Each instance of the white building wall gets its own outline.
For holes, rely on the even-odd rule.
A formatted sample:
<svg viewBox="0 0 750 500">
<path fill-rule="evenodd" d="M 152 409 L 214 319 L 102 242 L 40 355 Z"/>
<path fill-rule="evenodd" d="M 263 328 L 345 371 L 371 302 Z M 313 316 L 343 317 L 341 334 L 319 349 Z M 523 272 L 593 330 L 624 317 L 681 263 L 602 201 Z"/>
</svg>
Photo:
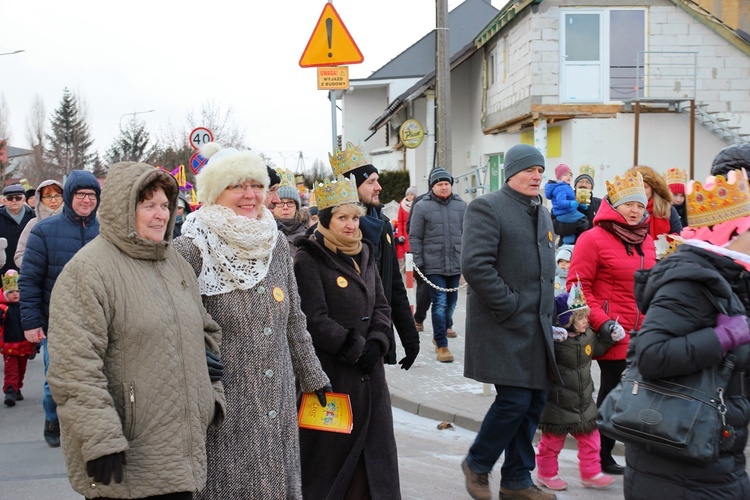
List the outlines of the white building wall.
<svg viewBox="0 0 750 500">
<path fill-rule="evenodd" d="M 388 90 L 386 85 L 381 87 L 355 88 L 345 92 L 343 98 L 341 131 L 343 147 L 348 142 L 355 144 L 365 140 L 371 133 L 369 127 L 377 116 L 381 114 L 388 104 Z M 366 142 L 366 149 L 371 150 L 384 147 L 386 143 L 385 129 L 383 128 Z"/>
</svg>

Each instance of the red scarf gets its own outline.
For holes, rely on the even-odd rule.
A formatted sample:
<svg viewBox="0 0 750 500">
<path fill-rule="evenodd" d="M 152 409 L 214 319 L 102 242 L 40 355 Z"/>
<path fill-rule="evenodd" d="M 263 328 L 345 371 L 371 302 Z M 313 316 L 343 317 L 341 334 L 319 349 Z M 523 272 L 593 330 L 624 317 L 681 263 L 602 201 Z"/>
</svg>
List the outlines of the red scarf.
<svg viewBox="0 0 750 500">
<path fill-rule="evenodd" d="M 654 215 L 653 210 L 653 197 L 648 200 L 647 209 L 650 216 L 649 218 L 650 222 L 650 234 L 655 241 L 660 234 L 669 234 L 671 230 L 671 226 L 669 218 L 661 218 Z"/>
</svg>

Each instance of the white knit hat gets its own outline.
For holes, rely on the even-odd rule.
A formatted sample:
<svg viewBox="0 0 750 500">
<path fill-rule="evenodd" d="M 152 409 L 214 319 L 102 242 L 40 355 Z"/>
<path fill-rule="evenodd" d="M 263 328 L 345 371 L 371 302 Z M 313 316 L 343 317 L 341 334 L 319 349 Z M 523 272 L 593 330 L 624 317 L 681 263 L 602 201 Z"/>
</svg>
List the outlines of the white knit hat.
<svg viewBox="0 0 750 500">
<path fill-rule="evenodd" d="M 571 261 L 574 247 L 573 245 L 562 245 L 558 250 L 556 254 L 556 262 L 562 260 Z"/>
</svg>

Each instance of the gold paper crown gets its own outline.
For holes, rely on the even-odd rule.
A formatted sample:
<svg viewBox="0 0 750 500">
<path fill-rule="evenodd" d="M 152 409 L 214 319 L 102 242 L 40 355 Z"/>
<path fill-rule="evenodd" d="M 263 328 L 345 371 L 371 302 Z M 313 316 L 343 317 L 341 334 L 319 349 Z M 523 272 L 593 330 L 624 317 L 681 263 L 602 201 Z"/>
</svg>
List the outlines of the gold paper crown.
<svg viewBox="0 0 750 500">
<path fill-rule="evenodd" d="M 317 203 L 315 191 L 313 190 L 314 191 L 310 192 L 310 198 L 309 196 L 308 206 L 312 208 L 313 207 L 317 207 Z"/>
<path fill-rule="evenodd" d="M 10 269 L 7 273 L 2 276 L 2 285 L 3 291 L 19 291 L 18 283 L 18 279 L 19 275 L 17 271 Z"/>
<path fill-rule="evenodd" d="M 365 149 L 363 143 L 355 146 L 350 142 L 347 142 L 346 147 L 342 152 L 337 146 L 334 150 L 333 155 L 329 154 L 329 161 L 333 171 L 334 177 L 339 177 L 344 175 L 354 169 L 372 163 L 370 156 Z"/>
<path fill-rule="evenodd" d="M 606 187 L 608 196 L 611 204 L 615 206 L 618 201 L 628 196 L 639 194 L 646 198 L 645 190 L 642 176 L 640 172 L 633 173 L 631 172 L 627 172 L 624 177 L 615 176 L 613 183 L 606 181 Z"/>
<path fill-rule="evenodd" d="M 331 182 L 327 179 L 323 182 L 315 186 L 315 195 L 318 209 L 320 210 L 341 205 L 347 203 L 359 203 L 358 193 L 355 179 L 348 179 L 340 175 L 337 179 Z"/>
<path fill-rule="evenodd" d="M 680 236 L 676 235 L 660 234 L 654 242 L 656 249 L 656 255 L 658 260 L 661 260 L 665 258 L 676 251 L 677 247 L 686 241 Z"/>
<path fill-rule="evenodd" d="M 750 193 L 747 176 L 744 169 L 729 171 L 726 178 L 720 175 L 713 178 L 709 177 L 703 185 L 697 181 L 689 182 L 687 190 L 686 201 L 689 226 L 695 228 L 711 226 L 750 215 Z"/>
<path fill-rule="evenodd" d="M 280 178 L 280 182 L 279 186 L 287 186 L 291 187 L 296 188 L 295 180 L 294 179 L 294 174 L 290 170 L 282 169 L 275 169 Z"/>
<path fill-rule="evenodd" d="M 688 179 L 687 172 L 675 167 L 668 170 L 665 175 L 665 180 L 667 185 L 676 184 L 686 184 Z"/>
<path fill-rule="evenodd" d="M 596 174 L 595 168 L 588 164 L 584 164 L 579 167 L 579 171 L 578 176 L 584 175 L 588 175 L 589 176 L 593 179 L 595 178 L 595 172 Z"/>
</svg>

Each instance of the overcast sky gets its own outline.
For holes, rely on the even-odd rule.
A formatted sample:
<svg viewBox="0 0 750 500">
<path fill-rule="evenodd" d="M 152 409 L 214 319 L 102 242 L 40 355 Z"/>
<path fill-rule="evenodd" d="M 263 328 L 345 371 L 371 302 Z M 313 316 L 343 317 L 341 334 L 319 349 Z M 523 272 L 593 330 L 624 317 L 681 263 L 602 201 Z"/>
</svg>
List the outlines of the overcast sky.
<svg viewBox="0 0 750 500">
<path fill-rule="evenodd" d="M 189 110 L 199 113 L 201 104 L 212 100 L 224 110 L 233 108 L 236 123 L 252 148 L 267 153 L 279 166 L 296 167 L 296 151 L 302 150 L 308 167 L 316 157 L 326 161 L 331 145 L 330 105 L 326 92 L 317 90 L 315 68 L 300 68 L 298 62 L 326 2 L 322 0 L 222 0 L 204 1 L 130 0 L 126 2 L 37 0 L 0 0 L 0 53 L 24 49 L 23 53 L 0 57 L 0 88 L 10 111 L 11 145 L 28 147 L 26 128 L 28 113 L 36 95 L 42 96 L 48 115 L 58 107 L 66 85 L 84 101 L 95 148 L 103 155 L 117 134 L 122 114 L 154 109 L 153 113 L 139 115 L 154 136 L 169 122 L 182 126 Z M 334 0 L 334 6 L 366 59 L 362 64 L 350 66 L 350 78 L 365 78 L 430 31 L 435 25 L 435 0 Z M 496 9 L 505 4 L 505 0 L 492 0 Z M 450 10 L 463 0 L 449 0 Z"/>
</svg>

